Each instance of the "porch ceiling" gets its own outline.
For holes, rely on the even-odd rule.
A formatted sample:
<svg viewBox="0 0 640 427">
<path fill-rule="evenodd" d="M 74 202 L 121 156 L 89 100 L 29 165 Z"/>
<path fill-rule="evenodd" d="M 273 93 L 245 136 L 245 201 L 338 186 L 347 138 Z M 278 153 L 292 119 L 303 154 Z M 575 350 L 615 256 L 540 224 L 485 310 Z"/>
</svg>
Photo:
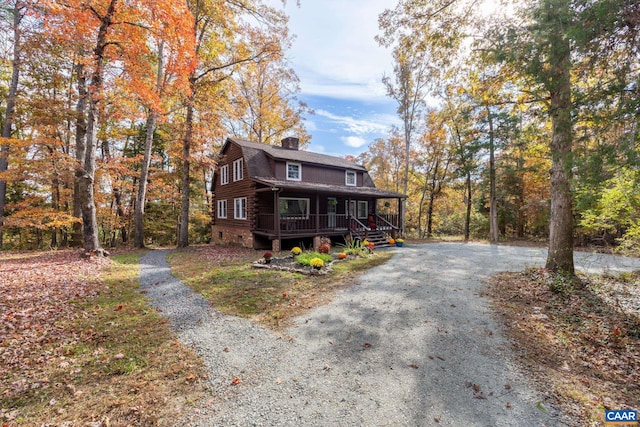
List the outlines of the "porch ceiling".
<svg viewBox="0 0 640 427">
<path fill-rule="evenodd" d="M 309 192 L 324 193 L 328 193 L 332 195 L 357 196 L 361 196 L 383 198 L 406 198 L 405 194 L 378 189 L 374 187 L 355 187 L 336 185 L 331 185 L 318 183 L 300 182 L 285 181 L 266 178 L 262 178 L 256 177 L 254 181 L 272 188 L 280 188 L 288 190 L 297 190 Z"/>
</svg>

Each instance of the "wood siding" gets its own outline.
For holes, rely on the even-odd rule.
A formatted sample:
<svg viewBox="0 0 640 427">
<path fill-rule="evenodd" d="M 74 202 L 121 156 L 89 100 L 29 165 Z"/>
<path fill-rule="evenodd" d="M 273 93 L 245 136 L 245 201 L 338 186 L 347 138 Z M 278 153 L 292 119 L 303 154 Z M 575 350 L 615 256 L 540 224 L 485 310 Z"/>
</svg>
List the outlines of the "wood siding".
<svg viewBox="0 0 640 427">
<path fill-rule="evenodd" d="M 342 169 L 303 163 L 295 162 L 291 162 L 301 164 L 301 170 L 302 178 L 301 182 L 319 183 L 333 185 L 339 185 L 344 186 L 346 178 L 346 169 Z M 275 178 L 281 180 L 286 180 L 286 166 L 287 162 L 279 161 L 275 165 Z M 363 187 L 363 172 L 361 171 L 354 170 L 356 173 L 357 187 Z"/>
<path fill-rule="evenodd" d="M 216 173 L 215 178 L 216 180 L 214 190 L 214 211 L 213 224 L 236 229 L 242 228 L 253 230 L 255 219 L 255 183 L 249 176 L 245 161 L 243 159 L 243 179 L 238 181 L 233 182 L 233 162 L 242 157 L 242 150 L 237 144 L 229 144 L 226 152 L 222 153 L 221 160 L 218 166 L 228 165 L 229 169 L 229 183 L 224 185 L 220 185 L 220 174 Z M 247 197 L 246 212 L 246 220 L 234 219 L 235 199 Z M 227 218 L 218 218 L 218 214 L 217 209 L 219 200 L 227 200 Z"/>
</svg>

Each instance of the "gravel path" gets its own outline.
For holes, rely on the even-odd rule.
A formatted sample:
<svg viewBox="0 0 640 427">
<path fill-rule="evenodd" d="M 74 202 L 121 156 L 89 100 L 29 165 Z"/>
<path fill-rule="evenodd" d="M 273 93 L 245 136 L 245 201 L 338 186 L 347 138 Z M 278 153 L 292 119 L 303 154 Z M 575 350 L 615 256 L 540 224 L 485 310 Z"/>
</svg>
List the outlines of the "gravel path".
<svg viewBox="0 0 640 427">
<path fill-rule="evenodd" d="M 223 315 L 213 310 L 201 296 L 194 293 L 171 275 L 165 260 L 166 251 L 150 251 L 142 260 L 141 283 L 152 303 L 170 319 L 182 342 L 195 348 L 204 360 L 210 375 L 211 399 L 201 404 L 186 418 L 175 425 L 194 426 L 541 426 L 571 425 L 547 401 L 544 392 L 535 390 L 511 360 L 508 343 L 502 335 L 487 301 L 481 294 L 484 279 L 495 272 L 542 265 L 547 257 L 544 249 L 464 243 L 436 243 L 391 249 L 398 254 L 387 263 L 363 274 L 356 285 L 338 293 L 332 303 L 317 308 L 297 319 L 284 334 L 277 334 L 242 319 Z M 618 271 L 640 269 L 640 260 L 597 254 L 576 253 L 576 266 L 583 271 Z M 234 378 L 242 380 L 238 385 L 231 385 Z"/>
</svg>

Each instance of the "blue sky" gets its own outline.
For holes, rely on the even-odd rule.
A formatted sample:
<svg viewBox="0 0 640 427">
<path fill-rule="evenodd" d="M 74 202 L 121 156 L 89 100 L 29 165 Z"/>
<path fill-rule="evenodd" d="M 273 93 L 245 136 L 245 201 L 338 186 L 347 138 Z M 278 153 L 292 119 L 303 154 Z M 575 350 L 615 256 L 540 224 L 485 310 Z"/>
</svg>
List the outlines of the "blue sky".
<svg viewBox="0 0 640 427">
<path fill-rule="evenodd" d="M 302 0 L 299 7 L 294 0 L 288 0 L 284 11 L 290 16 L 289 29 L 296 38 L 287 56 L 301 81 L 301 92 L 298 97 L 316 113 L 306 117 L 306 127 L 312 138 L 307 150 L 341 156 L 352 155 L 356 156 L 365 151 L 374 139 L 386 137 L 391 126 L 400 123 L 396 113 L 397 103 L 386 96 L 382 76 L 392 74 L 391 52 L 377 45 L 374 38 L 378 33 L 377 16 L 386 8 L 395 7 L 395 0 Z"/>
</svg>

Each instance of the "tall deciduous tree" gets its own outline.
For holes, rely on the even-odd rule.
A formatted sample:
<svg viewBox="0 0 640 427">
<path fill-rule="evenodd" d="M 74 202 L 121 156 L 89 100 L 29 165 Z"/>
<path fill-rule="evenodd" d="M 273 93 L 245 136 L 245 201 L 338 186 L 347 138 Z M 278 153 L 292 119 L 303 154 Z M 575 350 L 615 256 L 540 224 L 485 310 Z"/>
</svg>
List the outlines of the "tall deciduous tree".
<svg viewBox="0 0 640 427">
<path fill-rule="evenodd" d="M 222 83 L 231 77 L 232 73 L 238 66 L 281 51 L 280 45 L 269 38 L 263 38 L 267 43 L 254 45 L 249 42 L 257 39 L 248 37 L 262 25 L 270 32 L 286 24 L 286 18 L 274 9 L 264 5 L 257 0 L 239 2 L 224 0 L 189 0 L 189 7 L 195 19 L 192 29 L 195 42 L 194 56 L 198 62 L 189 76 L 190 94 L 185 100 L 185 115 L 182 142 L 181 210 L 178 231 L 178 247 L 186 247 L 189 242 L 190 193 L 192 153 L 194 144 L 199 140 L 196 135 L 197 113 L 205 114 L 204 110 L 199 112 L 197 107 L 209 104 L 214 113 L 209 116 L 213 120 L 221 122 L 220 116 L 214 117 L 218 111 L 228 109 L 229 100 L 220 96 L 223 91 Z M 251 28 L 247 21 L 255 21 L 255 28 Z M 212 104 L 218 104 L 216 109 Z"/>
<path fill-rule="evenodd" d="M 189 17 L 185 2 L 155 2 L 106 0 L 99 2 L 88 3 L 80 1 L 72 1 L 62 4 L 54 1 L 44 2 L 48 8 L 43 15 L 51 32 L 61 39 L 72 40 L 93 40 L 91 45 L 85 45 L 86 51 L 91 51 L 91 58 L 84 63 L 88 70 L 89 84 L 87 88 L 87 119 L 85 152 L 83 163 L 76 176 L 81 200 L 83 227 L 83 245 L 86 252 L 102 253 L 98 232 L 95 197 L 95 185 L 97 136 L 103 104 L 105 81 L 105 70 L 109 62 L 117 58 L 124 65 L 125 74 L 132 79 L 132 84 L 143 83 L 135 80 L 141 76 L 138 72 L 146 57 L 148 30 L 157 28 L 159 34 L 163 24 L 170 20 L 173 24 L 181 23 L 185 16 Z"/>
<path fill-rule="evenodd" d="M 7 182 L 3 175 L 8 170 L 8 159 L 10 146 L 8 142 L 12 135 L 12 129 L 15 111 L 16 96 L 18 87 L 21 63 L 21 23 L 24 17 L 24 12 L 26 8 L 26 4 L 18 0 L 14 0 L 11 6 L 8 10 L 10 14 L 12 23 L 11 27 L 13 34 L 13 43 L 11 67 L 12 71 L 10 84 L 6 101 L 5 112 L 2 123 L 2 128 L 0 144 L 0 248 L 2 247 L 3 241 L 3 229 L 5 210 Z"/>
<path fill-rule="evenodd" d="M 236 73 L 232 103 L 235 117 L 232 116 L 229 125 L 234 135 L 258 142 L 269 144 L 278 144 L 285 136 L 295 134 L 304 146 L 310 138 L 304 128 L 302 116 L 303 112 L 310 112 L 305 103 L 297 101 L 296 96 L 299 91 L 299 80 L 294 70 L 287 66 L 284 51 L 274 50 L 272 54 L 259 57 L 247 63 Z M 259 32 L 252 36 L 254 45 L 281 44 L 281 50 L 289 46 L 289 38 L 284 27 L 277 32 L 266 34 Z"/>
</svg>

